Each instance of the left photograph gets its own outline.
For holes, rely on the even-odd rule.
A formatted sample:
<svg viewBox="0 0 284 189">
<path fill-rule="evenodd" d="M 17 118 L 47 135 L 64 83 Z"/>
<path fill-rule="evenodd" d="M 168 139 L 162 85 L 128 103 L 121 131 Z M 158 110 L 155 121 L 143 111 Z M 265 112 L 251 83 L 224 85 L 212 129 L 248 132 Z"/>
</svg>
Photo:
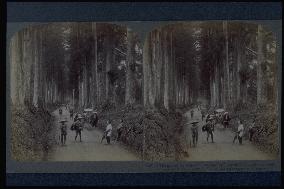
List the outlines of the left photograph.
<svg viewBox="0 0 284 189">
<path fill-rule="evenodd" d="M 143 108 L 142 83 L 143 78 L 142 49 L 140 38 L 130 28 L 108 23 L 82 22 L 51 23 L 32 25 L 14 34 L 10 42 L 9 56 L 10 66 L 10 83 L 11 131 L 10 135 L 11 157 L 17 161 L 142 161 L 143 146 L 141 142 L 143 137 L 143 129 L 134 124 Z"/>
</svg>

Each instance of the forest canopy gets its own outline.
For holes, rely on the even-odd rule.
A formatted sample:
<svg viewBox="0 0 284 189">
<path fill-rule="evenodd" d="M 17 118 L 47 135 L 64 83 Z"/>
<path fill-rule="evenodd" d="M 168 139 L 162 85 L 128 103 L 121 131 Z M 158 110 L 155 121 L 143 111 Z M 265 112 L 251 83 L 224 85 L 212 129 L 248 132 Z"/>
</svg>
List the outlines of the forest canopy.
<svg viewBox="0 0 284 189">
<path fill-rule="evenodd" d="M 119 107 L 129 103 L 140 103 L 147 107 L 162 106 L 169 110 L 178 107 L 192 104 L 201 103 L 216 107 L 233 107 L 237 104 L 257 104 L 269 102 L 275 103 L 277 94 L 276 87 L 276 41 L 271 31 L 266 30 L 260 25 L 248 23 L 232 22 L 222 21 L 224 22 L 182 22 L 161 27 L 149 33 L 143 47 L 138 35 L 129 28 L 113 24 L 99 23 L 59 23 L 45 24 L 28 27 L 16 33 L 10 44 L 12 97 L 13 104 L 18 104 L 30 103 L 43 106 L 50 103 L 70 103 L 77 107 L 100 107 L 107 104 L 113 107 Z"/>
</svg>

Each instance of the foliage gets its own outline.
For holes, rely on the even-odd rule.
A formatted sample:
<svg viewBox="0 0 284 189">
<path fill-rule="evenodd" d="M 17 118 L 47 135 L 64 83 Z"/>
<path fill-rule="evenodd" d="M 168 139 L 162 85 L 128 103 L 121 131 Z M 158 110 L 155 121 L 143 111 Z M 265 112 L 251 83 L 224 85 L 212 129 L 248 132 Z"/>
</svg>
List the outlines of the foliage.
<svg viewBox="0 0 284 189">
<path fill-rule="evenodd" d="M 38 161 L 45 160 L 48 154 L 51 150 L 51 148 L 55 142 L 53 135 L 54 128 L 53 127 L 53 120 L 50 113 L 43 109 L 38 109 L 32 106 L 28 107 L 12 107 L 12 115 L 11 113 L 12 119 L 11 126 L 12 132 L 11 141 L 12 149 L 11 147 L 12 156 L 15 160 L 20 161 Z"/>
</svg>

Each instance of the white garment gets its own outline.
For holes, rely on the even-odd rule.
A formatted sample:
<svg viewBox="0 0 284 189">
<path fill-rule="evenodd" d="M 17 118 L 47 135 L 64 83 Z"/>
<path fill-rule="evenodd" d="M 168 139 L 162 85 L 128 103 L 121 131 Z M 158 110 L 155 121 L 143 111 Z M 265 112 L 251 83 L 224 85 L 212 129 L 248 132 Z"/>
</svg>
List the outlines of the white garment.
<svg viewBox="0 0 284 189">
<path fill-rule="evenodd" d="M 112 130 L 112 125 L 110 124 L 108 124 L 106 128 L 106 131 L 108 131 L 107 134 L 107 136 L 111 136 Z"/>
<path fill-rule="evenodd" d="M 244 128 L 243 124 L 240 124 L 238 127 L 239 137 L 242 137 L 244 133 Z"/>
</svg>

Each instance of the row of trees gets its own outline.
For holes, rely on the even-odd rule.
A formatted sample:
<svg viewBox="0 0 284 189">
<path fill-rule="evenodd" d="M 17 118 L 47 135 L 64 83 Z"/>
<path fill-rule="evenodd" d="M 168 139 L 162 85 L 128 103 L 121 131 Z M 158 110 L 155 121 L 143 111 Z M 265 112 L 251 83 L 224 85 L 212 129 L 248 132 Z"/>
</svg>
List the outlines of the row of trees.
<svg viewBox="0 0 284 189">
<path fill-rule="evenodd" d="M 216 39 L 214 40 L 204 40 L 203 43 L 206 48 L 205 52 L 209 52 L 205 56 L 207 65 L 205 67 L 210 68 L 211 84 L 210 97 L 211 106 L 233 107 L 238 104 L 246 104 L 248 105 L 263 104 L 271 102 L 276 102 L 276 81 L 277 77 L 276 70 L 275 53 L 276 43 L 274 38 L 272 32 L 264 30 L 261 25 L 230 22 L 223 22 L 205 26 L 204 30 L 203 30 L 208 39 Z M 270 96 L 267 90 L 270 88 Z"/>
<path fill-rule="evenodd" d="M 162 107 L 172 111 L 179 107 L 202 102 L 207 103 L 214 107 L 233 107 L 240 103 L 259 104 L 276 101 L 276 69 L 275 56 L 276 42 L 271 32 L 264 29 L 260 25 L 225 21 L 223 22 L 200 22 L 180 23 L 161 27 L 149 33 L 143 47 L 143 61 L 140 41 L 131 29 L 113 24 L 93 23 L 66 23 L 50 24 L 28 27 L 21 31 L 16 33 L 11 42 L 10 48 L 11 66 L 11 95 L 13 104 L 33 104 L 37 106 L 56 103 L 57 102 L 64 103 L 68 102 L 78 107 L 95 107 L 109 105 L 113 107 L 119 107 L 129 103 L 144 103 L 145 108 Z"/>
<path fill-rule="evenodd" d="M 276 81 L 276 67 L 275 56 L 276 42 L 273 36 L 272 32 L 264 30 L 261 25 L 223 21 L 225 22 L 201 22 L 181 23 L 160 28 L 150 33 L 145 43 L 144 50 L 144 106 L 163 106 L 168 109 L 174 109 L 180 106 L 187 106 L 191 104 L 206 103 L 212 107 L 217 107 L 232 108 L 240 104 L 254 105 L 258 104 L 275 103 L 277 94 Z"/>
<path fill-rule="evenodd" d="M 13 104 L 32 104 L 36 106 L 45 106 L 46 104 L 63 103 L 68 102 L 78 107 L 94 107 L 103 106 L 109 104 L 115 107 L 129 103 L 138 103 L 142 101 L 142 52 L 138 38 L 131 30 L 120 26 L 110 24 L 88 23 L 62 23 L 58 24 L 50 24 L 28 27 L 21 31 L 16 33 L 12 39 L 10 47 L 11 67 L 11 95 Z"/>
</svg>

